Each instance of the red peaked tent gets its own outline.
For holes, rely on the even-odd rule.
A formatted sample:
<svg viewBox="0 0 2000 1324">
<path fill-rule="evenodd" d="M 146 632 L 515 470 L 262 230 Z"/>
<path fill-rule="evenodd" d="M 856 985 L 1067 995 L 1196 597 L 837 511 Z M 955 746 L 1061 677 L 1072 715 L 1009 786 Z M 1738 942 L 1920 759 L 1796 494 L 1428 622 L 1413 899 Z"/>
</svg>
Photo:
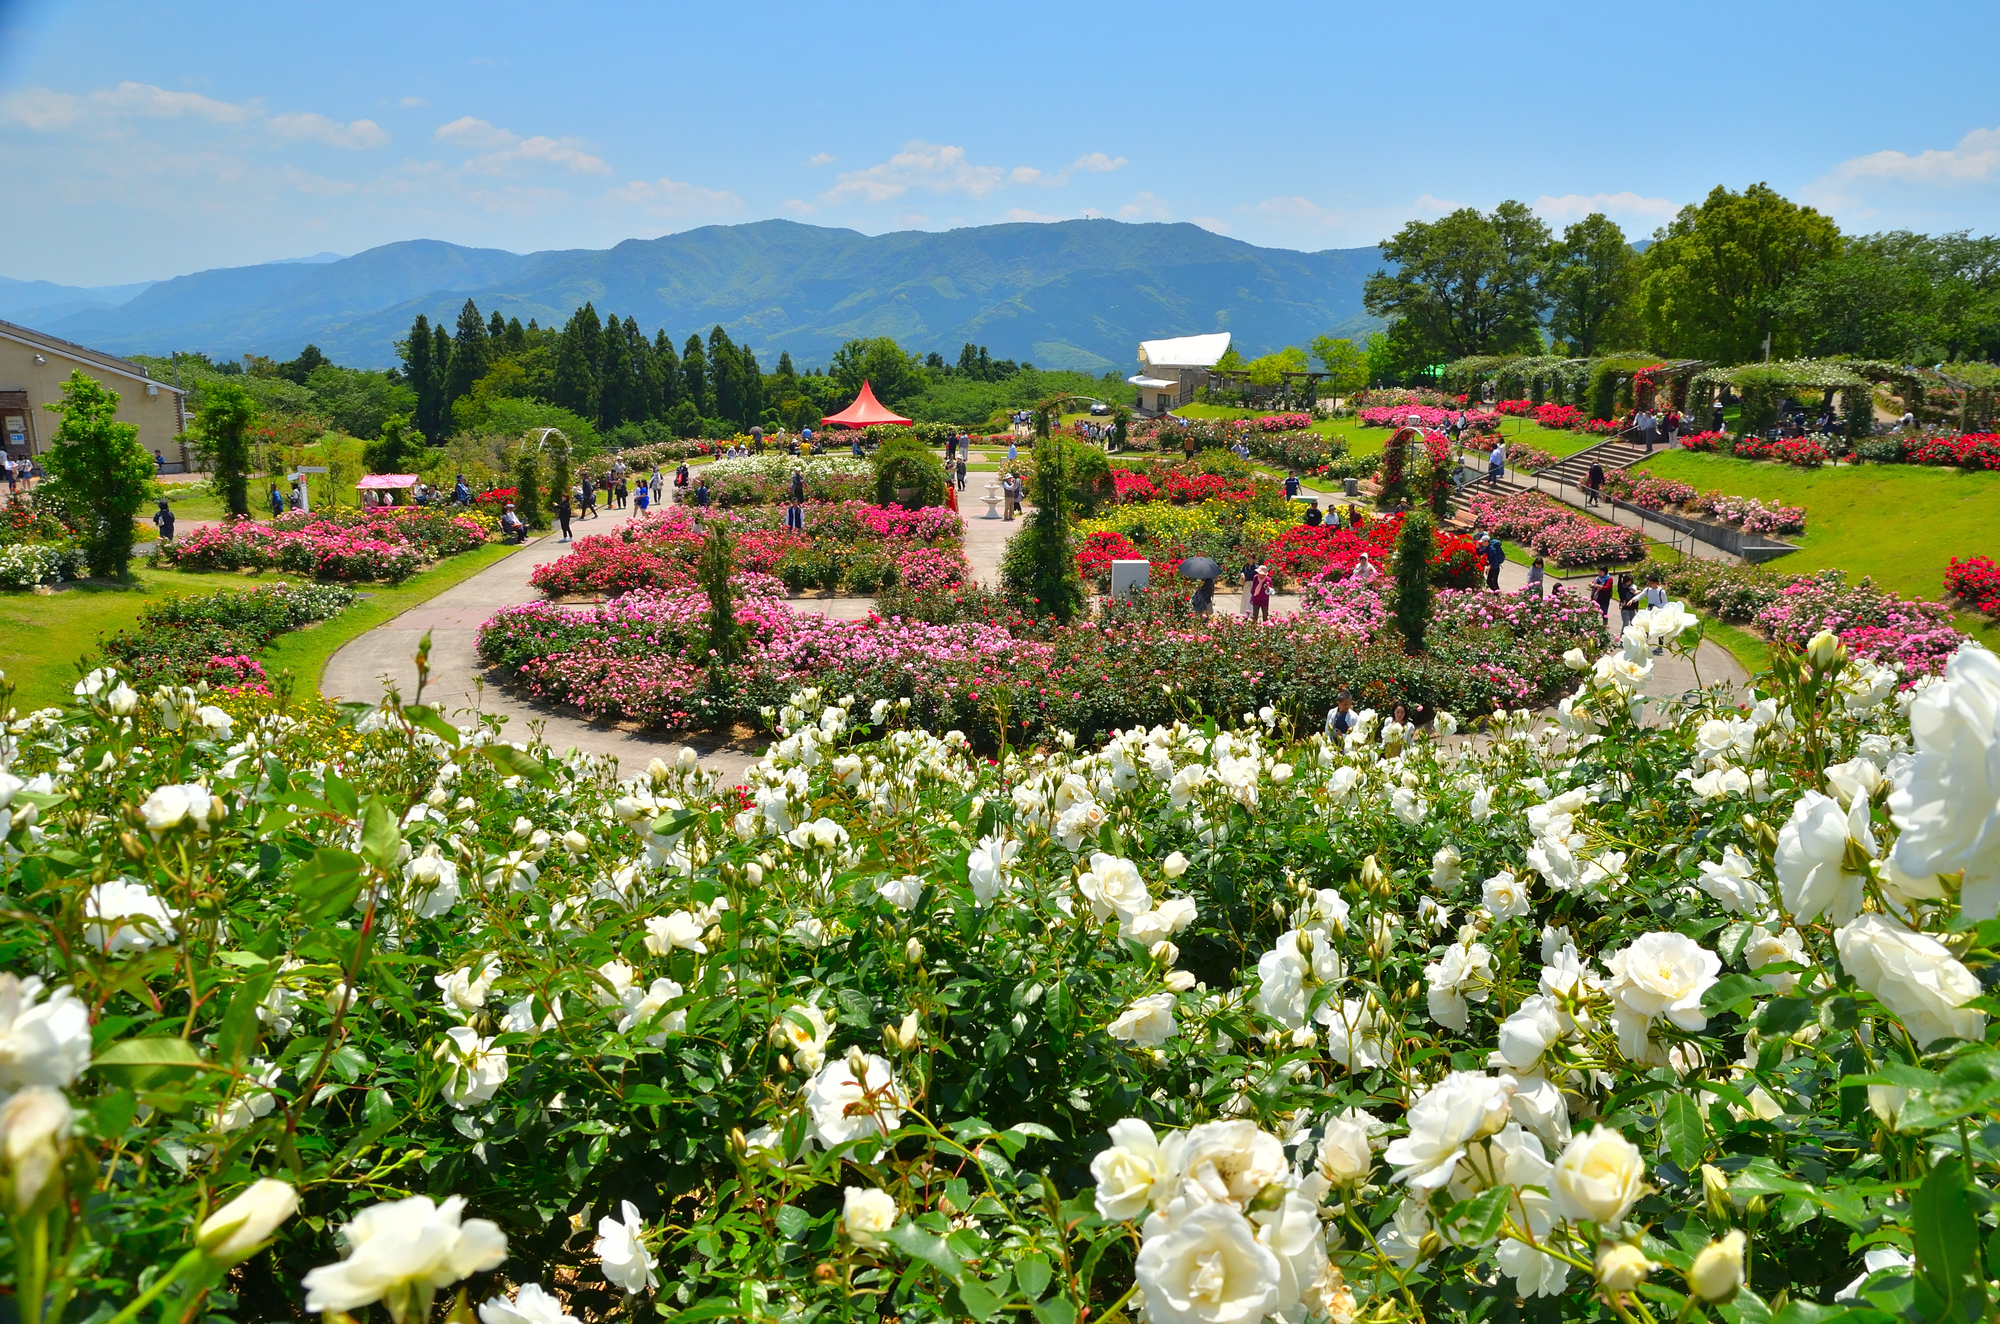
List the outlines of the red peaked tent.
<svg viewBox="0 0 2000 1324">
<path fill-rule="evenodd" d="M 864 427 L 880 424 L 910 425 L 912 420 L 896 414 L 879 403 L 875 397 L 868 381 L 864 380 L 857 397 L 846 409 L 823 418 L 823 424 L 831 426 Z"/>
</svg>

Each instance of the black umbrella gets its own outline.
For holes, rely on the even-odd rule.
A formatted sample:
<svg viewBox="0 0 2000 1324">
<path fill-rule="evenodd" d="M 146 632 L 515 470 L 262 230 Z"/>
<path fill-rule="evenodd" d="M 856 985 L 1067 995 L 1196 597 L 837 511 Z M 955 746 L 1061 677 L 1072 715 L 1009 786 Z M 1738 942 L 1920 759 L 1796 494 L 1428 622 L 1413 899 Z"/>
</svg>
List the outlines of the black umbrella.
<svg viewBox="0 0 2000 1324">
<path fill-rule="evenodd" d="M 1222 570 L 1212 558 L 1196 556 L 1185 559 L 1179 567 L 1178 573 L 1183 577 L 1193 580 L 1211 580 L 1220 576 Z"/>
</svg>

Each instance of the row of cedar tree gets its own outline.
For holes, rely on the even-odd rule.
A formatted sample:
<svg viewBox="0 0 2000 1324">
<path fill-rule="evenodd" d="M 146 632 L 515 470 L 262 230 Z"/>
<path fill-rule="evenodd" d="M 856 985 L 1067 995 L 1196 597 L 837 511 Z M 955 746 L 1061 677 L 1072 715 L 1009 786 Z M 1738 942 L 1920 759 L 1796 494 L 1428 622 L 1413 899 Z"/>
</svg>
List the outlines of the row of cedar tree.
<svg viewBox="0 0 2000 1324">
<path fill-rule="evenodd" d="M 418 314 L 408 337 L 397 345 L 417 401 L 413 422 L 426 438 L 439 439 L 453 431 L 453 403 L 485 393 L 540 398 L 592 421 L 605 433 L 626 424 L 650 425 L 683 436 L 725 436 L 759 424 L 795 427 L 845 403 L 843 388 L 821 371 L 797 372 L 787 352 L 767 377 L 749 347 L 736 345 L 719 324 L 706 337 L 692 333 L 678 351 L 663 328 L 649 340 L 631 317 L 601 316 L 589 302 L 576 311 L 560 331 L 493 314 L 486 319 L 468 298 L 452 331 Z"/>
</svg>

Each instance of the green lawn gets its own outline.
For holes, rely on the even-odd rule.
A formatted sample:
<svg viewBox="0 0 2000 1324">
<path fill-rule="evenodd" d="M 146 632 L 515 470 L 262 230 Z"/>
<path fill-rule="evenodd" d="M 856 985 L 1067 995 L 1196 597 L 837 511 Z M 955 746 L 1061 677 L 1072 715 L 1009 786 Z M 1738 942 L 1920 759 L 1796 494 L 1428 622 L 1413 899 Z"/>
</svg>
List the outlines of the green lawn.
<svg viewBox="0 0 2000 1324">
<path fill-rule="evenodd" d="M 134 623 L 144 605 L 171 597 L 288 578 L 287 574 L 198 574 L 136 565 L 129 584 L 91 582 L 67 585 L 51 594 L 10 593 L 0 598 L 0 668 L 17 687 L 14 704 L 22 713 L 61 702 L 77 679 L 76 663 L 95 652 L 101 634 L 107 636 Z M 289 667 L 304 685 L 315 686 L 327 659 L 346 642 L 512 553 L 516 547 L 494 543 L 448 560 L 394 586 L 360 586 L 369 596 L 330 621 L 282 637 L 258 658 L 272 674 Z"/>
<path fill-rule="evenodd" d="M 1864 575 L 1908 598 L 1936 599 L 1941 595 L 1943 576 L 1952 556 L 1993 555 L 2000 550 L 2000 473 L 1965 474 L 1952 469 L 1899 465 L 1838 466 L 1811 470 L 1708 454 L 1679 451 L 1658 455 L 1638 466 L 1651 473 L 1697 486 L 1808 509 L 1807 533 L 1796 540 L 1802 549 L 1771 564 L 1794 573 L 1836 566 L 1854 579 Z M 1992 647 L 2000 646 L 2000 631 L 1968 612 L 1957 623 Z"/>
</svg>

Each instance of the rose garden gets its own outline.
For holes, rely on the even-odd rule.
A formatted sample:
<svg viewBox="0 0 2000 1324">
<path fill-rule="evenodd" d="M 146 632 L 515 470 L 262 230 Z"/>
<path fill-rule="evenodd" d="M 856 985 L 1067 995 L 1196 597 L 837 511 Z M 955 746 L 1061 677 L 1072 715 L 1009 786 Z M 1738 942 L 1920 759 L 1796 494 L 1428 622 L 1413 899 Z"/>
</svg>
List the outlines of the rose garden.
<svg viewBox="0 0 2000 1324">
<path fill-rule="evenodd" d="M 139 555 L 145 483 L 96 383 L 73 381 L 57 440 L 116 480 L 65 469 L 8 509 L 0 571 L 28 609 L 119 579 L 162 587 L 88 643 L 0 685 L 0 838 L 7 878 L 0 1004 L 0 1187 L 16 1317 L 33 1322 L 228 1319 L 1015 1319 L 1203 1324 L 1456 1318 L 1815 1323 L 1990 1317 L 2000 1051 L 1988 1050 L 2000 948 L 2000 664 L 1988 648 L 2000 593 L 1991 545 L 1956 547 L 1922 592 L 1845 562 L 1841 483 L 1918 471 L 1986 499 L 1991 434 L 1862 426 L 1907 379 L 1844 360 L 1737 368 L 1511 357 L 1453 362 L 1440 385 L 1361 392 L 1308 413 L 1224 406 L 1106 425 L 1055 397 L 998 431 L 939 425 L 589 444 L 527 431 L 453 457 L 467 501 L 364 507 L 329 477 L 329 501 L 259 523 L 235 507 Z M 467 678 L 535 716 L 442 704 L 431 627 L 408 631 L 416 679 L 344 704 L 322 696 L 318 666 L 425 605 L 492 579 L 516 599 L 480 610 Z M 1571 456 L 1604 457 L 1644 409 L 1706 411 L 1727 396 L 1734 414 L 1583 488 L 1560 478 Z M 1789 386 L 1825 390 L 1838 433 L 1767 437 L 1757 412 Z M 580 502 L 659 473 L 662 501 L 593 527 Z M 976 513 L 981 488 L 1005 479 L 1025 496 L 1018 524 Z M 1796 541 L 1767 564 L 1707 550 L 1735 537 Z M 1599 571 L 1658 588 L 1652 599 L 1592 601 Z M 1239 609 L 1240 566 L 1281 604 L 1264 620 Z M 617 759 L 589 746 L 611 731 L 657 756 Z M 1114 563 L 1145 567 L 1146 586 L 1112 596 Z"/>
</svg>

